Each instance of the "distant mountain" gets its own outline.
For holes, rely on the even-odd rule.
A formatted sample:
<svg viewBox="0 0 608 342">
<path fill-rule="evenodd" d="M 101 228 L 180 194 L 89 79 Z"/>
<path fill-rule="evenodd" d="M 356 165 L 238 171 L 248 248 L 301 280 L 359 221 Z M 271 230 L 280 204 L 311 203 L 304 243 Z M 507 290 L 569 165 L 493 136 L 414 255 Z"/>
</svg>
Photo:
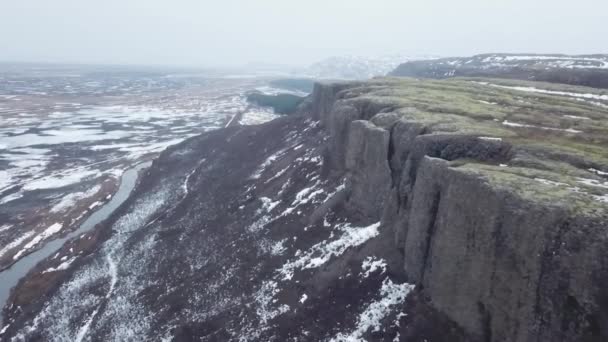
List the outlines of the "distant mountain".
<svg viewBox="0 0 608 342">
<path fill-rule="evenodd" d="M 483 54 L 470 57 L 455 57 L 421 61 L 408 61 L 398 66 L 390 75 L 441 79 L 452 77 L 492 77 L 531 80 L 589 86 L 601 88 L 608 88 L 608 55 L 574 55 L 551 54 L 547 55 L 531 54 Z"/>
<path fill-rule="evenodd" d="M 315 63 L 304 69 L 296 73 L 313 78 L 322 79 L 366 79 L 378 76 L 384 76 L 400 64 L 412 60 L 427 59 L 432 57 L 393 55 L 388 56 L 374 57 L 350 56 L 338 56 L 330 57 Z"/>
</svg>

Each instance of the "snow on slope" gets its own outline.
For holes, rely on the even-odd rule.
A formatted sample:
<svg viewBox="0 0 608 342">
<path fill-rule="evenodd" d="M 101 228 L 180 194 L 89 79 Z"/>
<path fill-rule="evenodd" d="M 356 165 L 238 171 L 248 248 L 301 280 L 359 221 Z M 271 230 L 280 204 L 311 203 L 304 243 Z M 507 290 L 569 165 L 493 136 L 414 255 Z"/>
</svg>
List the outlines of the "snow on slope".
<svg viewBox="0 0 608 342">
<path fill-rule="evenodd" d="M 324 312 L 330 298 L 305 282 L 357 253 L 369 242 L 379 241 L 379 223 L 354 222 L 337 212 L 329 212 L 313 224 L 305 220 L 318 208 L 324 206 L 345 187 L 342 179 L 327 180 L 321 177 L 321 149 L 316 146 L 322 139 L 310 132 L 321 131 L 317 123 L 294 117 L 298 125 L 277 119 L 267 130 L 255 131 L 258 127 L 234 128 L 226 140 L 212 141 L 213 134 L 191 140 L 177 150 L 165 153 L 150 170 L 143 190 L 108 229 L 114 233 L 92 254 L 84 258 L 53 295 L 41 302 L 42 310 L 14 324 L 9 333 L 15 342 L 39 335 L 44 339 L 79 341 L 97 340 L 112 341 L 171 339 L 177 341 L 199 334 L 208 340 L 237 341 L 287 340 L 277 326 L 288 324 L 297 325 L 312 313 L 306 308 L 323 307 L 318 319 L 325 321 L 322 331 L 311 332 L 319 323 L 310 321 L 308 326 L 293 330 L 304 340 L 341 340 L 364 341 L 370 332 L 394 333 L 394 317 L 403 307 L 405 299 L 413 286 L 395 281 L 383 256 L 364 258 L 352 263 L 353 269 L 341 269 L 335 280 L 350 286 L 349 296 L 358 298 L 358 305 L 342 302 L 331 306 L 343 314 L 334 320 L 325 318 L 332 312 Z M 240 153 L 222 153 L 220 146 L 246 148 L 245 141 L 252 142 L 252 147 Z M 45 267 L 48 276 L 64 265 L 51 269 Z M 207 152 L 189 152 L 191 145 Z M 278 139 L 265 139 L 271 131 Z M 217 333 L 203 329 L 210 324 Z"/>
</svg>

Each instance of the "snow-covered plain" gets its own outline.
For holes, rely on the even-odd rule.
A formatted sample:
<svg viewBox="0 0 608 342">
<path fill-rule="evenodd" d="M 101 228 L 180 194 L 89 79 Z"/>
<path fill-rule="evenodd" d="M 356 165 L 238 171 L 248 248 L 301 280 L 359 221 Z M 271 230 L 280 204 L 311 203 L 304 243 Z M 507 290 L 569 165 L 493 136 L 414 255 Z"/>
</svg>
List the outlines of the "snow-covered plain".
<svg viewBox="0 0 608 342">
<path fill-rule="evenodd" d="M 129 75 L 115 79 L 83 75 L 66 79 L 56 77 L 34 78 L 4 74 L 0 71 L 0 93 L 7 94 L 0 99 L 0 218 L 7 217 L 12 229 L 0 232 L 0 245 L 4 245 L 0 259 L 0 269 L 3 265 L 2 257 L 23 256 L 28 250 L 21 249 L 27 245 L 36 244 L 53 236 L 43 233 L 53 220 L 69 224 L 83 218 L 86 213 L 106 201 L 111 186 L 98 187 L 105 181 L 117 184 L 124 170 L 156 156 L 168 147 L 201 133 L 222 127 L 238 113 L 242 114 L 240 124 L 259 124 L 277 117 L 271 110 L 251 107 L 246 100 L 246 92 L 256 88 L 265 89 L 264 81 L 253 79 L 210 80 L 203 77 L 196 78 L 152 77 L 137 75 Z"/>
<path fill-rule="evenodd" d="M 190 331 L 180 328 L 187 325 L 197 328 L 221 317 L 223 335 L 217 340 L 238 341 L 270 340 L 280 322 L 285 322 L 294 314 L 305 314 L 327 300 L 320 291 L 306 282 L 364 250 L 365 244 L 379 242 L 380 223 L 363 223 L 352 221 L 341 212 L 329 210 L 312 223 L 305 219 L 318 208 L 327 207 L 346 190 L 346 180 L 321 178 L 321 150 L 311 144 L 320 141 L 318 135 L 303 141 L 306 132 L 320 130 L 317 123 L 303 120 L 303 124 L 281 132 L 281 145 L 267 148 L 256 146 L 255 151 L 265 151 L 248 160 L 249 154 L 227 156 L 208 143 L 220 135 L 196 138 L 163 155 L 150 169 L 145 185 L 123 213 L 111 220 L 111 236 L 97 246 L 96 251 L 84 257 L 72 252 L 57 258 L 42 270 L 45 276 L 62 276 L 61 271 L 67 268 L 74 272 L 63 274 L 62 286 L 34 314 L 14 323 L 8 333 L 16 342 L 38 335 L 51 340 L 87 341 L 99 338 L 110 341 L 139 340 L 143 339 L 180 340 Z M 394 316 L 403 310 L 404 300 L 413 287 L 408 284 L 398 284 L 383 255 L 358 259 L 347 271 L 341 267 L 335 280 L 352 286 L 360 302 L 351 308 L 343 308 L 344 303 L 333 305 L 343 312 L 352 313 L 354 320 L 343 320 L 347 325 L 324 322 L 329 327 L 321 341 L 347 339 L 361 342 L 371 332 L 383 329 L 394 329 Z M 239 144 L 252 130 L 238 130 L 229 137 Z M 230 218 L 219 222 L 217 213 L 234 205 Z M 226 173 L 226 165 L 217 158 L 235 160 L 237 167 Z M 224 176 L 230 184 L 243 184 L 238 187 L 213 187 Z M 287 124 L 287 120 L 278 120 L 264 129 Z M 305 341 L 311 332 L 301 331 L 301 338 Z M 221 139 L 215 144 L 231 144 Z M 369 290 L 357 292 L 359 286 Z"/>
</svg>

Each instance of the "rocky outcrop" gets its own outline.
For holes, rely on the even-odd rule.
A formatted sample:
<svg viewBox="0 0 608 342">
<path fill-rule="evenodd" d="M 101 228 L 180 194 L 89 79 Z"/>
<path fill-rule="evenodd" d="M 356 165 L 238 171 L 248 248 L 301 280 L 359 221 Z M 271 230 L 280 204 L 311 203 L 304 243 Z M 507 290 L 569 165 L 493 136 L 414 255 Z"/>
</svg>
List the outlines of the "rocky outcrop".
<svg viewBox="0 0 608 342">
<path fill-rule="evenodd" d="M 608 220 L 606 207 L 584 213 L 562 202 L 536 197 L 518 189 L 519 183 L 509 183 L 493 173 L 486 173 L 473 167 L 459 167 L 469 162 L 496 165 L 503 165 L 521 157 L 520 148 L 503 139 L 486 139 L 470 133 L 440 133 L 415 116 L 412 108 L 396 111 L 383 109 L 373 103 L 362 105 L 352 94 L 358 94 L 360 85 L 329 85 L 317 84 L 313 94 L 314 112 L 329 134 L 327 160 L 335 172 L 345 172 L 349 205 L 371 221 L 382 219 L 381 229 L 395 235 L 395 245 L 403 254 L 403 269 L 409 282 L 415 283 L 434 308 L 443 313 L 467 332 L 470 340 L 491 341 L 599 341 L 608 338 L 608 297 L 601 287 L 608 279 L 608 235 L 605 230 Z"/>
<path fill-rule="evenodd" d="M 390 190 L 391 177 L 388 159 L 389 143 L 390 136 L 389 131 L 376 126 L 369 121 L 357 120 L 351 123 L 348 138 L 349 142 L 345 161 L 350 191 L 350 199 L 355 208 L 359 208 L 364 216 L 373 217 L 379 217 L 382 211 L 386 193 Z"/>
</svg>

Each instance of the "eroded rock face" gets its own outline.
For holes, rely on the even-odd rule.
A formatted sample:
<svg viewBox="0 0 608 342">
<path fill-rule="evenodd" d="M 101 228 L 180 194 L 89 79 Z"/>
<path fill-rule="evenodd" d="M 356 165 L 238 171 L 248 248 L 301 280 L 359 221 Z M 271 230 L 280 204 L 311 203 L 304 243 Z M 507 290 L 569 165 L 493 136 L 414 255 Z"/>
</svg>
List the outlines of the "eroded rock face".
<svg viewBox="0 0 608 342">
<path fill-rule="evenodd" d="M 422 285 L 426 293 L 432 298 L 433 304 L 469 331 L 486 340 L 505 341 L 527 341 L 535 338 L 537 288 L 544 285 L 539 283 L 545 238 L 565 219 L 566 213 L 560 208 L 551 208 L 524 201 L 506 192 L 497 192 L 476 177 L 451 170 L 445 164 L 437 160 L 425 159 L 420 168 L 420 175 L 414 190 L 414 197 L 405 249 L 405 266 L 409 277 Z"/>
<path fill-rule="evenodd" d="M 361 211 L 362 215 L 379 219 L 383 210 L 386 194 L 391 188 L 391 174 L 388 159 L 390 132 L 375 125 L 369 121 L 358 120 L 352 122 L 350 126 L 346 156 L 347 184 L 350 190 L 350 204 Z"/>
<path fill-rule="evenodd" d="M 333 83 L 329 84 L 325 83 L 315 83 L 313 90 L 312 97 L 313 101 L 312 106 L 312 117 L 315 119 L 320 120 L 322 124 L 326 127 L 328 126 L 328 121 L 334 105 L 338 98 L 338 92 L 351 86 L 353 84 L 345 83 Z"/>
<path fill-rule="evenodd" d="M 476 176 L 448 168 L 445 162 L 426 158 L 421 165 L 414 192 L 405 250 L 405 267 L 410 280 L 420 284 L 439 310 L 446 313 L 466 330 L 489 341 L 569 341 L 604 336 L 602 298 L 599 279 L 606 279 L 606 234 L 600 232 L 607 222 L 601 220 L 573 216 L 563 207 L 525 200 L 507 191 L 496 190 Z"/>
<path fill-rule="evenodd" d="M 344 157 L 350 191 L 349 203 L 365 215 L 375 217 L 381 216 L 383 229 L 394 232 L 396 248 L 404 254 L 404 269 L 410 282 L 416 283 L 433 306 L 467 331 L 471 340 L 496 341 L 600 341 L 607 337 L 608 318 L 606 296 L 600 287 L 608 279 L 606 213 L 587 216 L 576 212 L 562 203 L 524 198 L 513 188 L 497 186 L 481 174 L 460 168 L 450 161 L 470 160 L 503 165 L 524 155 L 507 141 L 500 139 L 484 139 L 468 134 L 438 134 L 422 123 L 391 113 L 379 113 L 366 118 L 360 106 L 347 99 L 337 101 L 330 115 L 329 141 L 340 145 L 345 144 L 346 153 L 338 152 L 331 155 L 334 165 L 340 166 Z"/>
</svg>

